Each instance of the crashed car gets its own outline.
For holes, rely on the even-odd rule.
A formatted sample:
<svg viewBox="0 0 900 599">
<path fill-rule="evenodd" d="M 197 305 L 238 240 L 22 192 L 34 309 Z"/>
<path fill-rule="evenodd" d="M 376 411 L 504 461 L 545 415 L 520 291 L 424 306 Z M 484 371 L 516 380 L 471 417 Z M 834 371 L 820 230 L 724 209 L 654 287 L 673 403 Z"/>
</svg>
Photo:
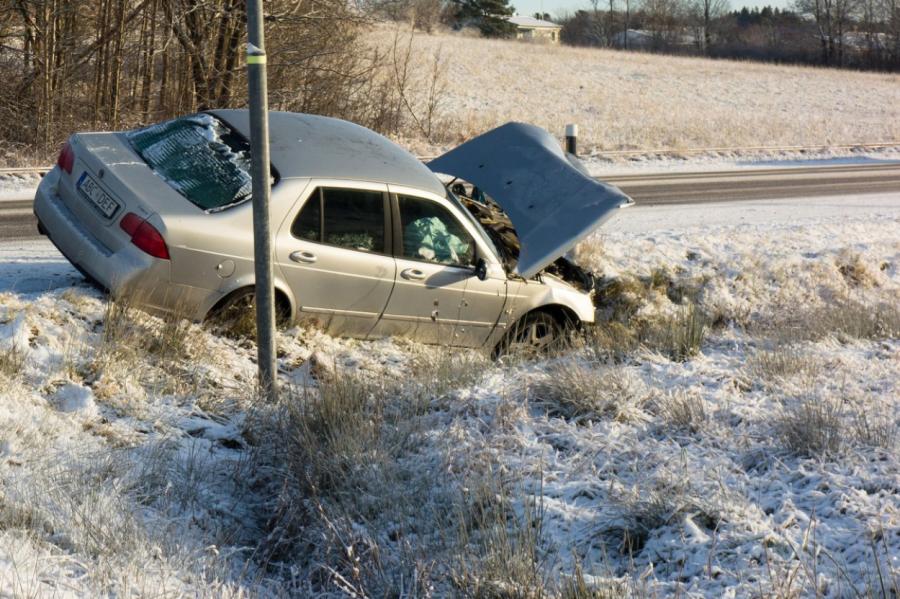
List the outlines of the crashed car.
<svg viewBox="0 0 900 599">
<path fill-rule="evenodd" d="M 426 164 L 387 139 L 363 127 L 338 119 L 275 111 L 270 114 L 272 191 L 270 210 L 277 310 L 282 322 L 314 322 L 331 334 L 368 338 L 399 334 L 424 342 L 496 349 L 516 343 L 541 348 L 558 341 L 566 328 L 594 321 L 590 276 L 561 256 L 617 209 L 632 203 L 620 190 L 592 179 L 547 132 L 527 124 L 511 123 L 491 131 Z M 248 111 L 216 109 L 125 132 L 73 134 L 63 148 L 56 167 L 43 178 L 33 203 L 40 229 L 78 270 L 116 296 L 126 293 L 151 312 L 175 313 L 199 321 L 250 308 L 254 291 L 253 241 Z"/>
</svg>

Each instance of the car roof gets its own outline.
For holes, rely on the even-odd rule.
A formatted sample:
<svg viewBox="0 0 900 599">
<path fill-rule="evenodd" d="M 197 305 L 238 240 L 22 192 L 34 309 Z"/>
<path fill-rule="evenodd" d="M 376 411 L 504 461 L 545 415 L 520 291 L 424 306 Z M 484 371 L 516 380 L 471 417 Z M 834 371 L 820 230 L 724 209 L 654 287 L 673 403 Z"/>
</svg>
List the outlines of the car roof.
<svg viewBox="0 0 900 599">
<path fill-rule="evenodd" d="M 362 126 L 343 120 L 327 117 L 297 113 L 272 111 L 269 115 L 270 159 L 280 178 L 324 178 L 379 182 L 421 189 L 440 195 L 446 194 L 444 187 L 434 173 L 412 154 L 386 138 Z M 209 112 L 229 124 L 240 133 L 249 138 L 249 111 L 245 109 L 231 110 L 214 110 Z"/>
</svg>

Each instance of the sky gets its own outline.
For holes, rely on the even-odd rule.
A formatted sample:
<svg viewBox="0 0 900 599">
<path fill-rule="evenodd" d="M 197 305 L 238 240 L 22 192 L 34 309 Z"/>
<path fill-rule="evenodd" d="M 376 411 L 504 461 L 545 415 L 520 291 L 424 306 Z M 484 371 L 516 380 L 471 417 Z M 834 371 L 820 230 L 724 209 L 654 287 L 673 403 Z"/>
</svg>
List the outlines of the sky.
<svg viewBox="0 0 900 599">
<path fill-rule="evenodd" d="M 572 13 L 580 9 L 587 9 L 591 7 L 589 0 L 510 0 L 510 4 L 515 7 L 516 13 L 522 15 L 531 15 L 536 12 L 546 12 L 555 17 L 567 13 Z M 729 0 L 730 9 L 739 9 L 744 6 L 751 7 L 762 7 L 768 5 L 780 8 L 787 8 L 793 0 Z M 602 0 L 601 4 L 608 4 L 608 0 Z"/>
</svg>

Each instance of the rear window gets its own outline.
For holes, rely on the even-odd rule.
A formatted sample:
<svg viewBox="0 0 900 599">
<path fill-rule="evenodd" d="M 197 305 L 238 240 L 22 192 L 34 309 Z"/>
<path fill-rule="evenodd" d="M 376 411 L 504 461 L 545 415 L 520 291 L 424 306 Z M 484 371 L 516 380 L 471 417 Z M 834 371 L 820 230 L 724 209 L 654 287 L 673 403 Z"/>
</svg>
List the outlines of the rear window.
<svg viewBox="0 0 900 599">
<path fill-rule="evenodd" d="M 134 149 L 154 171 L 193 204 L 204 210 L 217 211 L 247 200 L 251 199 L 250 148 L 248 141 L 214 116 L 207 114 L 197 114 L 171 120 L 126 133 L 126 137 Z"/>
</svg>

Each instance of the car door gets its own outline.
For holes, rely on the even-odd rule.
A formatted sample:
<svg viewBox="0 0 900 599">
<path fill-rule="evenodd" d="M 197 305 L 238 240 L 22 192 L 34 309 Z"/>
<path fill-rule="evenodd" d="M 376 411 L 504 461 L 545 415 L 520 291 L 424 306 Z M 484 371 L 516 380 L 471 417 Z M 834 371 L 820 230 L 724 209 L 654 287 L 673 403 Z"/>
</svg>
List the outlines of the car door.
<svg viewBox="0 0 900 599">
<path fill-rule="evenodd" d="M 313 182 L 280 227 L 275 240 L 276 261 L 295 296 L 300 319 L 315 322 L 331 334 L 363 337 L 371 333 L 386 306 L 394 284 L 396 265 L 391 252 L 390 207 L 386 186 L 381 184 L 341 182 Z"/>
<path fill-rule="evenodd" d="M 475 265 L 480 251 L 472 233 L 448 207 L 435 199 L 402 193 L 392 195 L 394 250 L 397 267 L 394 289 L 379 326 L 380 331 L 391 334 L 403 334 L 424 342 L 464 346 L 479 346 L 484 342 L 502 310 L 502 301 L 505 297 L 505 286 L 499 304 L 495 299 L 490 306 L 483 304 L 472 307 L 467 297 L 467 288 L 475 282 L 481 283 L 475 275 Z M 471 320 L 470 315 L 478 315 L 481 319 Z M 479 295 L 485 290 L 479 287 Z"/>
</svg>

